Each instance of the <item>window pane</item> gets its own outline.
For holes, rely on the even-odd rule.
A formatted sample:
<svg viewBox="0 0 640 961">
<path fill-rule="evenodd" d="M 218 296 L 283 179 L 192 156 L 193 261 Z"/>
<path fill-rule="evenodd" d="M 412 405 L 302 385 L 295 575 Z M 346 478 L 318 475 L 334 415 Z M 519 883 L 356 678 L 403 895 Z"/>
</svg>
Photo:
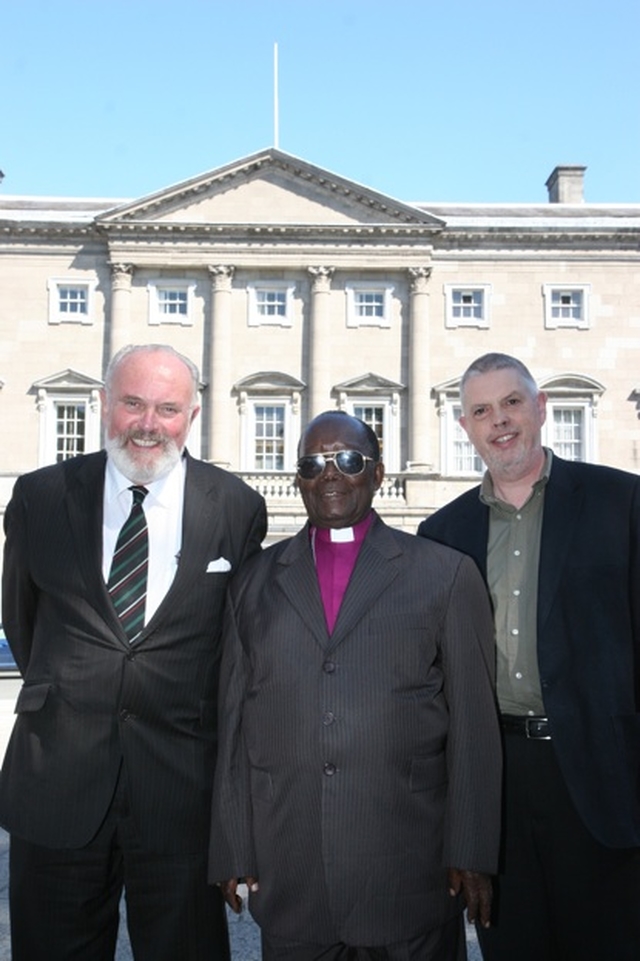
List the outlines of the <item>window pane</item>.
<svg viewBox="0 0 640 961">
<path fill-rule="evenodd" d="M 383 457 L 384 443 L 384 406 L 362 405 L 354 405 L 354 415 L 361 420 L 368 424 L 374 432 L 379 441 L 381 457 Z"/>
<path fill-rule="evenodd" d="M 284 421 L 285 411 L 284 406 L 268 406 L 256 405 L 255 410 L 255 470 L 284 470 Z"/>
<path fill-rule="evenodd" d="M 159 312 L 164 315 L 187 315 L 187 291 L 158 288 L 158 300 Z"/>
<path fill-rule="evenodd" d="M 582 291 L 578 290 L 556 290 L 552 292 L 551 305 L 551 314 L 554 319 L 580 320 L 582 317 L 582 302 L 583 298 Z"/>
<path fill-rule="evenodd" d="M 363 318 L 367 318 L 371 317 L 380 318 L 384 317 L 384 294 L 380 292 L 355 291 L 354 297 L 355 313 L 357 317 Z"/>
<path fill-rule="evenodd" d="M 72 404 L 61 404 L 56 404 L 56 462 L 60 462 L 77 455 L 85 452 L 86 422 L 86 407 L 84 403 Z"/>
<path fill-rule="evenodd" d="M 461 405 L 454 405 L 452 409 L 453 425 L 453 473 L 458 474 L 481 473 L 483 468 L 482 460 L 475 451 L 459 421 L 462 411 Z"/>
<path fill-rule="evenodd" d="M 481 290 L 454 290 L 452 293 L 452 317 L 458 319 L 482 319 L 483 315 L 483 296 L 484 292 Z"/>
<path fill-rule="evenodd" d="M 256 290 L 256 303 L 257 313 L 261 316 L 277 316 L 282 317 L 286 316 L 286 291 L 261 289 Z"/>
<path fill-rule="evenodd" d="M 59 302 L 59 312 L 62 314 L 87 314 L 87 310 L 88 292 L 86 287 L 82 286 L 75 287 L 67 286 L 61 286 L 58 288 Z"/>
<path fill-rule="evenodd" d="M 553 434 L 552 447 L 559 456 L 567 460 L 580 461 L 584 460 L 584 410 L 579 408 L 565 408 L 553 407 Z"/>
</svg>

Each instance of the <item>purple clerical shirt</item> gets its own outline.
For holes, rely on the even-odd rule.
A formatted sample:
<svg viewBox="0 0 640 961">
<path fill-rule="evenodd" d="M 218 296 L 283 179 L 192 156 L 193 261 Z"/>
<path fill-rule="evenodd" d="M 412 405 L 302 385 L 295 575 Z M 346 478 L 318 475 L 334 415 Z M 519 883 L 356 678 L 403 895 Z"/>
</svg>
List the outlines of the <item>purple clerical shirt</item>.
<svg viewBox="0 0 640 961">
<path fill-rule="evenodd" d="M 352 527 L 336 529 L 311 527 L 310 536 L 328 630 L 331 634 L 335 625 L 342 600 L 358 556 L 361 545 L 373 519 L 373 513 L 369 512 L 365 518 Z"/>
</svg>

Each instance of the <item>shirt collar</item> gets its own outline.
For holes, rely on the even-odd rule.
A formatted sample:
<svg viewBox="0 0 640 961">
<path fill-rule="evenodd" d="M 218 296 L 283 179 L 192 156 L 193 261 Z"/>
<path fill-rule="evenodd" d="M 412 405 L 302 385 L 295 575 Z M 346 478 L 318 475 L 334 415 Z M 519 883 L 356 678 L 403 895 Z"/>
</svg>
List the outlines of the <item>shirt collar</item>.
<svg viewBox="0 0 640 961">
<path fill-rule="evenodd" d="M 487 506 L 503 505 L 504 502 L 495 495 L 493 481 L 488 469 L 483 476 L 479 493 L 480 500 Z M 526 502 L 527 504 L 532 496 L 540 489 L 545 487 L 549 479 L 552 465 L 553 453 L 551 449 L 547 448 L 543 448 L 545 454 L 545 458 L 540 476 L 532 486 L 530 495 Z"/>
<path fill-rule="evenodd" d="M 181 495 L 186 474 L 186 459 L 183 455 L 169 473 L 156 480 L 144 485 L 149 492 L 146 499 L 149 504 L 153 502 L 162 507 L 168 507 L 175 503 L 181 503 Z M 132 481 L 120 472 L 111 459 L 107 457 L 105 481 L 105 500 L 107 504 L 114 503 L 120 499 L 124 493 L 134 486 Z"/>
</svg>

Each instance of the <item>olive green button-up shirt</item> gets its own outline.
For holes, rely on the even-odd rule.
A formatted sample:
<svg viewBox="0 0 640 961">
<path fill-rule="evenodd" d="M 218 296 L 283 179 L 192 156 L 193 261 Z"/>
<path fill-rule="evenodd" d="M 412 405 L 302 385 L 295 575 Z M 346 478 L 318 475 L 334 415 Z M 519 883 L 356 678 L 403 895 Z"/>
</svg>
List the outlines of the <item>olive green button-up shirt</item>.
<svg viewBox="0 0 640 961">
<path fill-rule="evenodd" d="M 552 453 L 547 449 L 545 465 L 540 479 L 533 485 L 530 497 L 522 507 L 517 508 L 499 499 L 495 494 L 492 480 L 488 471 L 484 476 L 479 497 L 490 509 L 489 535 L 487 559 L 487 579 L 494 607 L 497 655 L 497 694 L 501 713 L 520 715 L 545 715 L 537 658 L 537 608 L 538 574 L 545 487 L 551 471 Z"/>
</svg>

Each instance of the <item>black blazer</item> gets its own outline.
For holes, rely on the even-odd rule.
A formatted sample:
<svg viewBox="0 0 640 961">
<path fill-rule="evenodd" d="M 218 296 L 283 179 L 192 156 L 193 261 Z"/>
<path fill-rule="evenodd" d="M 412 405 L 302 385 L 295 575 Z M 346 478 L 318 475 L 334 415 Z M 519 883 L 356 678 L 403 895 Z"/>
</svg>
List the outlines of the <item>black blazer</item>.
<svg viewBox="0 0 640 961">
<path fill-rule="evenodd" d="M 569 462 L 554 456 L 545 496 L 540 557 L 537 618 L 538 630 L 538 659 L 545 709 L 550 719 L 554 748 L 571 797 L 586 827 L 600 843 L 613 847 L 640 846 L 640 477 L 607 467 Z M 485 577 L 489 511 L 479 499 L 479 488 L 474 488 L 424 520 L 418 534 L 452 546 L 472 556 Z"/>
<path fill-rule="evenodd" d="M 498 854 L 501 748 L 493 690 L 493 629 L 486 589 L 472 562 L 461 554 L 390 528 L 377 517 L 362 545 L 332 635 L 327 630 L 307 526 L 292 539 L 278 543 L 249 562 L 232 585 L 226 625 L 220 700 L 220 748 L 211 836 L 210 878 L 214 881 L 248 874 L 260 877 L 260 891 L 251 897 L 251 911 L 264 930 L 275 936 L 318 943 L 387 944 L 415 937 L 443 923 L 462 908 L 447 892 L 446 867 L 493 872 Z"/>
<path fill-rule="evenodd" d="M 102 526 L 105 453 L 100 451 L 19 477 L 5 515 L 6 538 L 3 577 L 3 626 L 24 681 L 16 706 L 17 716 L 0 775 L 0 822 L 7 831 L 33 842 L 54 847 L 80 847 L 92 839 L 108 809 L 122 763 L 127 778 L 133 815 L 146 845 L 160 851 L 197 851 L 205 844 L 209 823 L 210 793 L 216 746 L 216 705 L 222 614 L 229 573 L 207 573 L 208 564 L 221 556 L 230 561 L 233 573 L 246 556 L 258 550 L 267 526 L 264 499 L 227 472 L 188 457 L 180 561 L 173 584 L 135 645 L 129 644 L 115 612 L 102 575 Z"/>
</svg>

